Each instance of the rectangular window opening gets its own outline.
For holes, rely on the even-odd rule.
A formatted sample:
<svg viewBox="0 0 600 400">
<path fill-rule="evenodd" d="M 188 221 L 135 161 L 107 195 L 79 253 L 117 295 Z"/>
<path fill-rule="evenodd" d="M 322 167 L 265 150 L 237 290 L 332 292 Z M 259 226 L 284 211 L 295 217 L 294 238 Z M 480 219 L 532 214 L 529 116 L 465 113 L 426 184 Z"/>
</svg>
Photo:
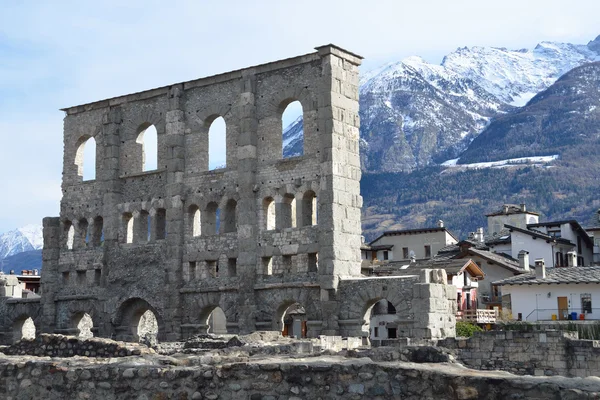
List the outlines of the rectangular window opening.
<svg viewBox="0 0 600 400">
<path fill-rule="evenodd" d="M 389 258 L 389 252 L 387 251 L 383 251 L 383 260 L 388 260 Z"/>
<path fill-rule="evenodd" d="M 94 272 L 94 281 L 95 285 L 100 285 L 101 283 L 102 270 L 100 269 L 95 269 Z"/>
<path fill-rule="evenodd" d="M 425 254 L 425 258 L 431 258 L 431 247 L 430 245 L 426 245 L 424 246 Z"/>
<path fill-rule="evenodd" d="M 403 253 L 403 259 L 408 259 L 409 257 L 409 249 L 406 247 L 405 247 L 402 249 Z"/>
<path fill-rule="evenodd" d="M 62 281 L 65 285 L 69 283 L 69 277 L 70 273 L 67 271 L 66 271 L 62 273 Z"/>
<path fill-rule="evenodd" d="M 271 275 L 273 274 L 272 257 L 262 257 L 262 263 L 263 271 L 263 275 Z"/>
<path fill-rule="evenodd" d="M 316 253 L 309 253 L 308 256 L 308 271 L 309 273 L 314 272 L 318 272 L 318 254 Z"/>
<path fill-rule="evenodd" d="M 196 267 L 197 269 L 197 266 L 196 261 L 190 261 L 189 264 L 189 280 L 193 280 L 197 278 L 196 273 L 197 275 Z"/>
<path fill-rule="evenodd" d="M 77 284 L 80 285 L 85 285 L 86 283 L 86 272 L 88 271 L 79 271 L 78 269 L 77 274 Z"/>
</svg>

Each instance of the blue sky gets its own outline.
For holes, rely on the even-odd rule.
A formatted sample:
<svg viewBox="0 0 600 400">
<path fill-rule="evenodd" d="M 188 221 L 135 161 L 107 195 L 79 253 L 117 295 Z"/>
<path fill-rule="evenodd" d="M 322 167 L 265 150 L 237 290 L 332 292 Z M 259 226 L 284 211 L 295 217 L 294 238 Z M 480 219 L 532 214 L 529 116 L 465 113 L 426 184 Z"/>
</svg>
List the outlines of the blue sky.
<svg viewBox="0 0 600 400">
<path fill-rule="evenodd" d="M 440 62 L 443 55 L 461 46 L 500 46 L 512 48 L 529 48 L 543 40 L 565 41 L 584 44 L 600 34 L 600 3 L 596 0 L 579 0 L 566 7 L 564 1 L 544 0 L 490 2 L 478 0 L 434 1 L 302 1 L 162 1 L 22 1 L 0 0 L 0 181 L 3 191 L 0 201 L 0 233 L 30 223 L 40 223 L 43 216 L 58 216 L 62 165 L 62 113 L 60 108 L 197 78 L 309 52 L 317 45 L 334 43 L 365 57 L 364 70 L 411 55 L 419 55 L 431 62 Z"/>
</svg>

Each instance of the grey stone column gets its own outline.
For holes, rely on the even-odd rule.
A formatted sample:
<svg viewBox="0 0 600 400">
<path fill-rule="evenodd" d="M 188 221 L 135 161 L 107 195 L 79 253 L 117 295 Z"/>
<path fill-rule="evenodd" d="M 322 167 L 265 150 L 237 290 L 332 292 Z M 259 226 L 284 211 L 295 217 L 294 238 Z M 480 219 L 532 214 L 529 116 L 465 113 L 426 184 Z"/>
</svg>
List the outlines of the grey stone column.
<svg viewBox="0 0 600 400">
<path fill-rule="evenodd" d="M 184 234 L 184 222 L 183 201 L 184 185 L 183 181 L 185 165 L 184 135 L 185 131 L 185 115 L 180 106 L 181 95 L 183 91 L 181 85 L 172 86 L 169 93 L 169 110 L 166 115 L 167 176 L 166 195 L 168 202 L 166 213 L 166 238 L 168 245 L 167 270 L 165 286 L 176 290 L 182 285 L 182 273 Z M 178 340 L 182 336 L 179 327 L 181 323 L 180 303 L 181 299 L 179 292 L 169 294 L 166 299 L 164 321 L 169 321 L 169 325 L 165 327 L 167 331 L 164 336 L 168 340 Z"/>
<path fill-rule="evenodd" d="M 322 78 L 318 98 L 318 129 L 321 142 L 321 190 L 318 201 L 319 231 L 320 252 L 319 257 L 319 282 L 321 286 L 321 295 L 323 318 L 323 334 L 334 334 L 340 330 L 337 324 L 338 304 L 335 300 L 339 278 L 360 275 L 361 214 L 362 198 L 360 194 L 360 177 L 358 95 L 358 68 L 362 58 L 330 45 L 317 48 L 322 61 Z"/>
<path fill-rule="evenodd" d="M 58 271 L 58 265 L 60 253 L 60 248 L 61 228 L 60 219 L 56 217 L 47 217 L 43 219 L 43 241 L 44 245 L 42 253 L 41 290 L 40 289 L 42 312 L 42 323 L 41 330 L 45 333 L 52 333 L 55 328 L 55 318 L 56 314 L 55 297 L 54 295 L 58 290 L 60 275 Z"/>
<path fill-rule="evenodd" d="M 122 183 L 120 179 L 120 149 L 121 145 L 120 128 L 123 121 L 121 108 L 117 106 L 109 108 L 103 118 L 102 135 L 103 152 L 99 170 L 96 178 L 99 186 L 100 193 L 103 193 L 102 213 L 104 234 L 102 275 L 100 286 L 105 286 L 110 272 L 109 254 L 117 250 L 121 221 L 121 217 L 117 207 L 122 201 Z M 99 336 L 110 337 L 112 332 L 112 327 L 110 321 L 110 314 L 112 310 L 104 310 L 101 320 L 93 322 L 99 328 Z M 102 306 L 97 308 L 101 310 Z"/>
<path fill-rule="evenodd" d="M 254 296 L 254 286 L 256 279 L 256 265 L 260 261 L 257 250 L 258 222 L 255 191 L 257 164 L 257 130 L 258 124 L 256 116 L 255 95 L 255 78 L 252 70 L 244 71 L 241 82 L 242 88 L 236 108 L 240 123 L 240 129 L 238 141 L 238 181 L 240 197 L 237 206 L 237 224 L 238 246 L 237 272 L 239 284 L 238 307 L 238 321 L 240 333 L 248 333 L 255 330 L 255 322 L 256 304 Z"/>
</svg>

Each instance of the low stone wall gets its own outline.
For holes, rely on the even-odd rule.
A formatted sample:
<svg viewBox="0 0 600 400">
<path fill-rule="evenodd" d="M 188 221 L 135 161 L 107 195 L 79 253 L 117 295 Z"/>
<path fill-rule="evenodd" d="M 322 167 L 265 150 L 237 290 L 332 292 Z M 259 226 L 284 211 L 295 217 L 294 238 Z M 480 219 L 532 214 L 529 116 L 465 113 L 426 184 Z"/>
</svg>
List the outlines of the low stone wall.
<svg viewBox="0 0 600 400">
<path fill-rule="evenodd" d="M 31 340 L 22 340 L 12 345 L 1 349 L 2 353 L 9 355 L 28 355 L 58 357 L 71 357 L 75 356 L 98 357 L 121 357 L 146 354 L 153 354 L 155 351 L 141 344 L 120 342 L 108 339 L 96 338 L 81 339 L 73 336 L 67 336 L 56 334 L 42 334 Z"/>
<path fill-rule="evenodd" d="M 573 379 L 557 377 L 518 377 L 504 372 L 472 371 L 454 365 L 442 364 L 375 363 L 367 359 L 350 360 L 339 357 L 325 357 L 297 360 L 286 358 L 231 364 L 188 366 L 191 360 L 153 356 L 126 358 L 98 361 L 80 359 L 58 360 L 43 360 L 21 357 L 0 357 L 0 398 L 8 400 L 27 399 L 99 399 L 108 400 L 131 399 L 141 400 L 192 399 L 240 399 L 261 400 L 336 399 L 391 398 L 452 400 L 459 399 L 580 399 L 597 398 L 600 394 L 600 383 L 595 379 Z"/>
<path fill-rule="evenodd" d="M 550 376 L 557 375 L 575 377 L 600 376 L 600 342 L 595 340 L 579 340 L 577 332 L 565 331 L 555 331 L 547 329 L 532 331 L 502 331 L 478 332 L 471 338 L 450 338 L 439 341 L 437 345 L 455 350 L 458 361 L 469 367 L 484 370 L 503 370 L 522 375 L 543 375 Z"/>
</svg>

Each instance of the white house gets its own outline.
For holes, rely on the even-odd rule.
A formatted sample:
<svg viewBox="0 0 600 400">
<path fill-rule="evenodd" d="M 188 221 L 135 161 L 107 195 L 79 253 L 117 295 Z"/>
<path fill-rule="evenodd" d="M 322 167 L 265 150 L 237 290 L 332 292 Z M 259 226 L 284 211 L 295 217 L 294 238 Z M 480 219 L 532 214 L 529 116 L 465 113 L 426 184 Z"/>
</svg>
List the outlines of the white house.
<svg viewBox="0 0 600 400">
<path fill-rule="evenodd" d="M 441 220 L 438 227 L 388 231 L 386 231 L 367 245 L 361 246 L 362 259 L 368 261 L 407 261 L 411 259 L 424 260 L 433 258 L 441 248 L 458 242 L 457 238 L 448 230 L 444 226 Z"/>
<path fill-rule="evenodd" d="M 497 281 L 493 284 L 502 286 L 503 300 L 503 308 L 512 310 L 513 318 L 528 321 L 551 320 L 556 319 L 561 320 L 572 319 L 573 315 L 576 319 L 600 319 L 600 271 L 600 267 L 585 267 L 551 268 L 546 269 L 543 260 L 536 260 L 536 271 Z"/>
<path fill-rule="evenodd" d="M 493 235 L 500 234 L 506 224 L 522 228 L 526 228 L 527 224 L 539 223 L 539 213 L 528 211 L 525 204 L 516 205 L 512 204 L 504 204 L 501 209 L 486 215 L 488 223 L 488 234 Z"/>
</svg>

